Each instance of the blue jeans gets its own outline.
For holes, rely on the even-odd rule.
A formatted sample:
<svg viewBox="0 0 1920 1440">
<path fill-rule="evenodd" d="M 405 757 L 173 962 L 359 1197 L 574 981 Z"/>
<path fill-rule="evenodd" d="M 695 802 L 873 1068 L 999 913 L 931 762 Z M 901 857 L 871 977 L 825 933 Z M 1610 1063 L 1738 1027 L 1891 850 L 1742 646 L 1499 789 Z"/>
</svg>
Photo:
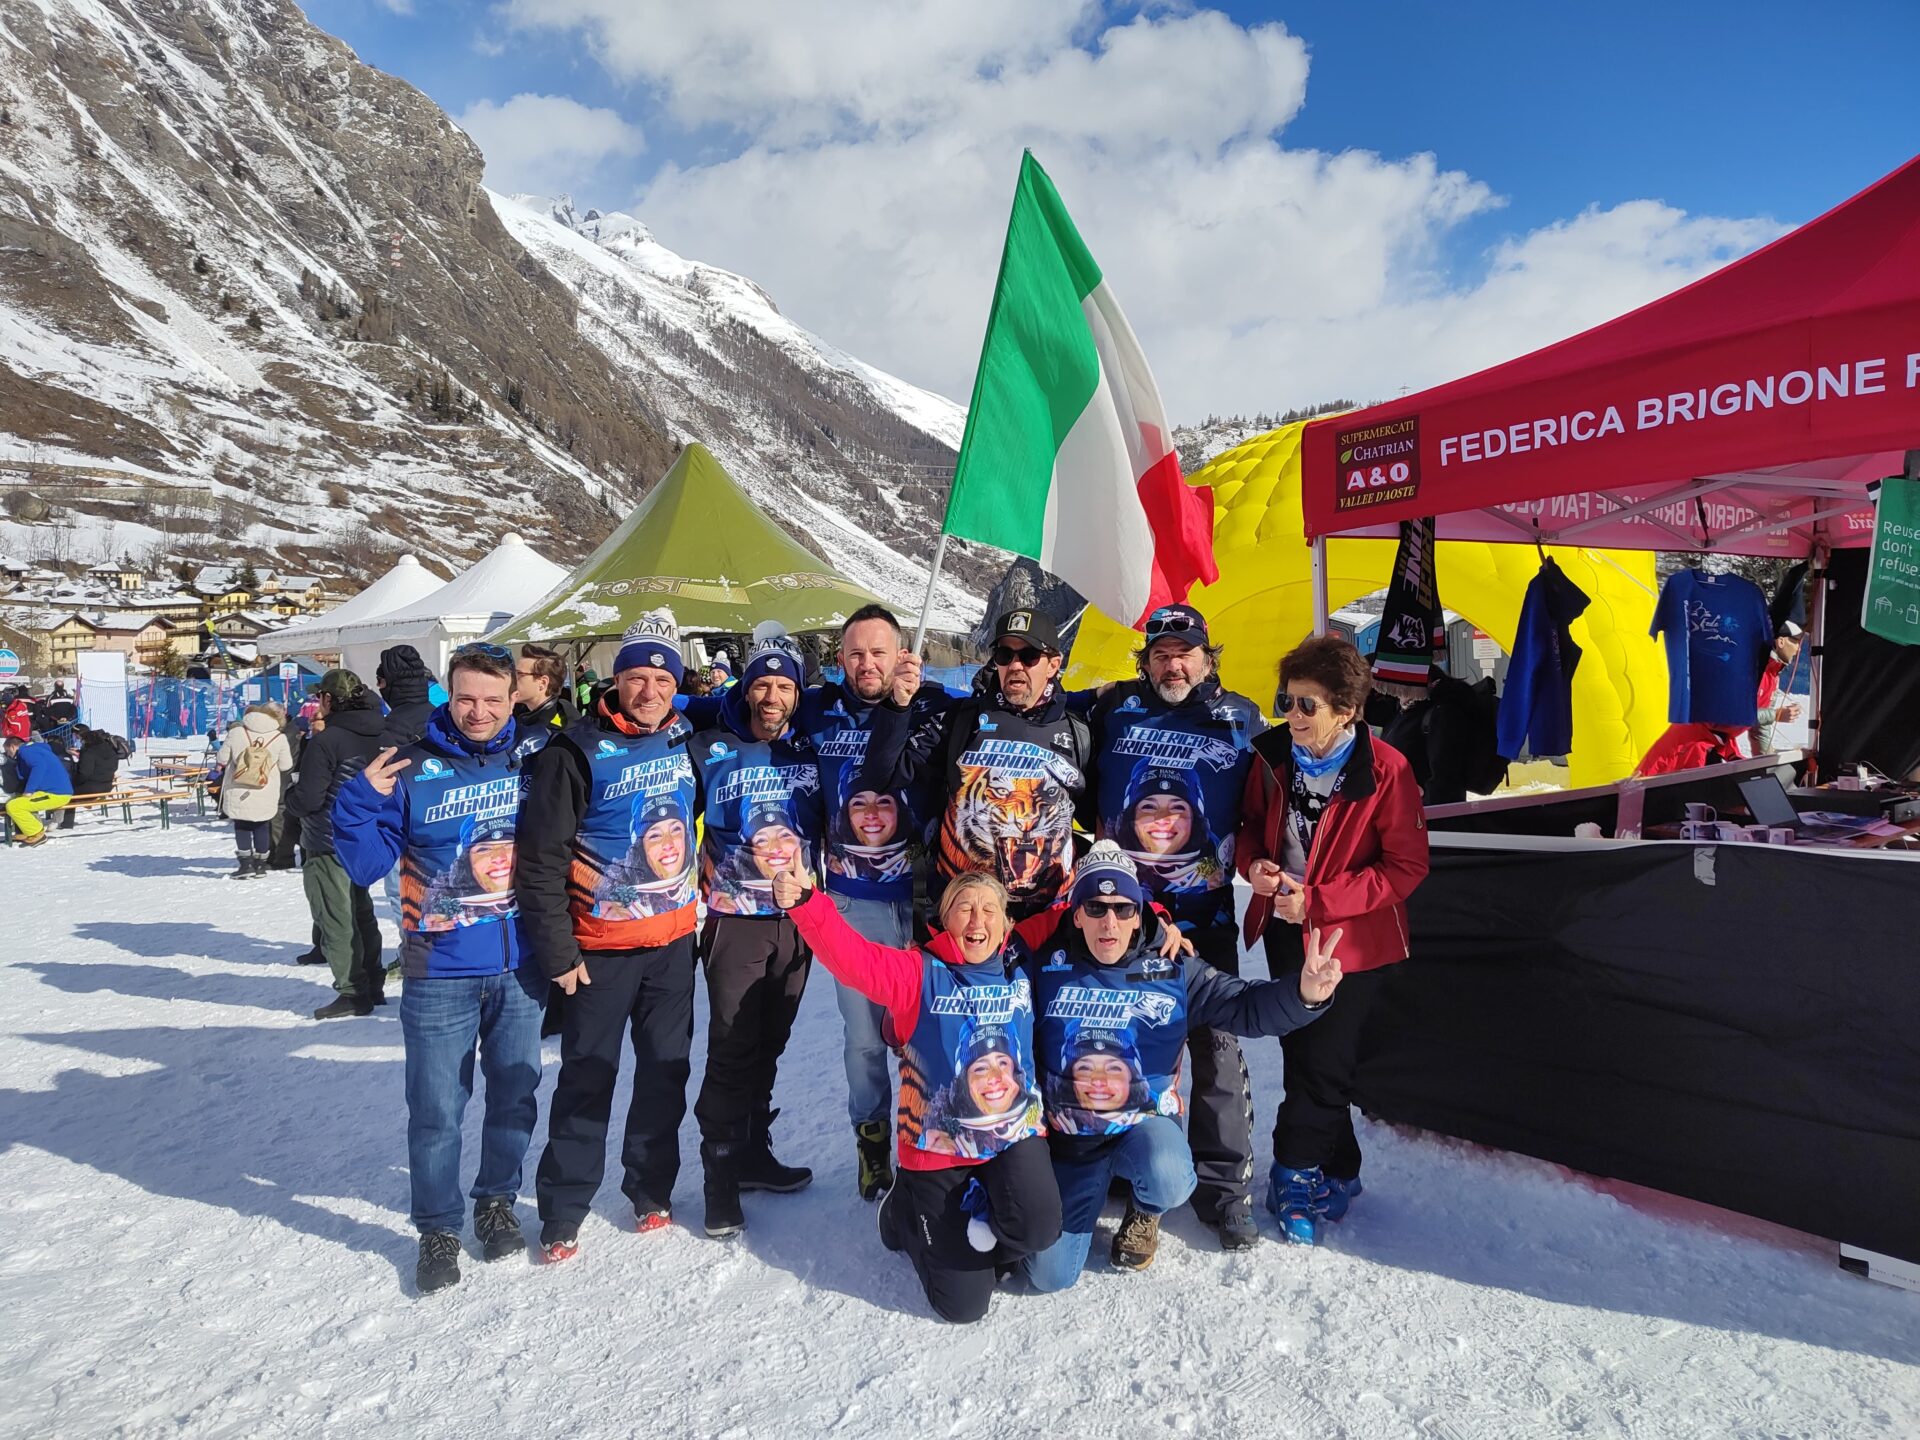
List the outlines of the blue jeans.
<svg viewBox="0 0 1920 1440">
<path fill-rule="evenodd" d="M 1152 1116 L 1133 1127 L 1125 1136 L 1089 1160 L 1064 1160 L 1059 1149 L 1054 1150 L 1053 1166 L 1062 1204 L 1062 1235 L 1052 1246 L 1020 1261 L 1023 1275 L 1037 1292 L 1053 1292 L 1071 1287 L 1078 1279 L 1090 1249 L 1094 1231 L 1114 1175 L 1131 1183 L 1137 1209 L 1158 1215 L 1185 1203 L 1197 1183 L 1186 1135 L 1170 1117 Z"/>
<path fill-rule="evenodd" d="M 462 1120 L 473 1091 L 476 1051 L 486 1087 L 479 1168 L 470 1196 L 476 1202 L 496 1196 L 518 1196 L 522 1167 L 535 1124 L 542 1063 L 540 1033 L 548 982 L 537 966 L 524 963 L 518 970 L 493 975 L 408 979 L 401 990 L 400 1013 L 404 1043 L 412 1222 L 420 1232 L 461 1229 L 463 1208 L 459 1182 Z"/>
<path fill-rule="evenodd" d="M 844 1024 L 844 1062 L 849 1094 L 848 1114 L 853 1125 L 890 1119 L 892 1093 L 888 1059 L 889 1049 L 881 1033 L 886 1009 L 835 979 L 835 995 Z M 850 926 L 871 941 L 896 948 L 908 948 L 911 943 L 911 904 L 904 902 L 877 901 L 834 895 L 833 900 Z"/>
</svg>

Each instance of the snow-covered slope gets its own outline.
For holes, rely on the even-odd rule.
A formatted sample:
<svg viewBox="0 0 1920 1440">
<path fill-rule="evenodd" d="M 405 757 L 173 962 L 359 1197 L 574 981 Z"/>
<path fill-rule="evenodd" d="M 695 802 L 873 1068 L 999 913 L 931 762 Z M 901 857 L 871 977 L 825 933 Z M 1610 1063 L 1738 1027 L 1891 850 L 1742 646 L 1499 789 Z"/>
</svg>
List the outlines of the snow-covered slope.
<svg viewBox="0 0 1920 1440">
<path fill-rule="evenodd" d="M 231 839 L 215 820 L 129 829 L 96 814 L 40 850 L 0 854 L 0 879 L 17 895 L 0 952 L 0 1395 L 0 1437 L 556 1436 L 1199 1437 L 1499 1440 L 1920 1435 L 1920 1299 L 1839 1272 L 1832 1249 L 1752 1221 L 1591 1182 L 1535 1161 L 1368 1123 L 1367 1192 L 1317 1251 L 1266 1243 L 1233 1257 L 1184 1209 L 1171 1215 L 1155 1266 L 1132 1276 L 1105 1268 L 1109 1218 L 1079 1285 L 1049 1298 L 1000 1293 L 986 1322 L 960 1329 L 933 1320 L 903 1257 L 885 1253 L 855 1188 L 838 1015 L 826 975 L 816 968 L 778 1078 L 780 1156 L 817 1173 L 801 1194 L 746 1196 L 747 1232 L 733 1243 L 703 1238 L 696 1128 L 687 1117 L 672 1228 L 639 1237 L 619 1188 L 618 1127 L 580 1257 L 549 1269 L 519 1258 L 484 1266 L 469 1245 L 457 1288 L 423 1300 L 414 1295 L 398 1004 L 364 1020 L 310 1021 L 326 982 L 289 960 L 309 939 L 297 874 L 232 883 Z M 551 1040 L 519 1217 L 537 1231 L 532 1188 L 558 1060 Z M 1245 1045 L 1262 1117 L 1280 1095 L 1278 1044 Z M 466 1123 L 463 1175 L 474 1174 L 479 1096 Z M 694 1083 L 704 1067 L 704 992 L 694 1026 Z"/>
<path fill-rule="evenodd" d="M 842 569 L 891 596 L 908 589 L 917 611 L 936 524 L 965 420 L 961 407 L 856 360 L 786 319 L 766 292 L 744 277 L 678 256 L 628 214 L 579 213 L 570 197 L 489 196 L 512 237 L 570 288 L 579 309 L 579 329 L 637 385 L 657 423 L 676 440 L 700 439 L 767 510 L 818 545 Z M 979 602 L 959 585 L 945 583 L 939 596 L 937 626 L 963 630 L 980 616 Z"/>
<path fill-rule="evenodd" d="M 898 604 L 918 608 L 930 538 L 959 430 L 956 407 L 868 368 L 788 325 L 750 282 L 670 256 L 633 221 L 600 222 L 605 248 L 550 217 L 502 203 L 511 233 L 481 183 L 481 154 L 425 95 L 361 63 L 286 0 L 8 0 L 0 6 L 0 487 L 9 549 L 68 563 L 196 546 L 209 561 L 241 555 L 332 572 L 381 570 L 399 547 L 453 567 L 514 529 L 562 561 L 589 551 L 691 438 L 708 444 L 782 523 Z M 970 619 L 967 595 L 956 588 L 942 597 L 950 623 Z"/>
</svg>

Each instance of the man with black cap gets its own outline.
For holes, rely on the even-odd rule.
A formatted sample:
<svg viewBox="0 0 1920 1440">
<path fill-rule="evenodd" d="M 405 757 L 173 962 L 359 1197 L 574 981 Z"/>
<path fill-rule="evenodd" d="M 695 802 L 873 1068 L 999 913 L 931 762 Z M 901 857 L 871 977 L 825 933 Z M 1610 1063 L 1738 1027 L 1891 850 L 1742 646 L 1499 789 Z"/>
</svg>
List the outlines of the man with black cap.
<svg viewBox="0 0 1920 1440">
<path fill-rule="evenodd" d="M 303 884 L 314 922 L 315 946 L 332 971 L 336 999 L 314 1011 L 316 1020 L 370 1014 L 375 1005 L 385 1004 L 380 932 L 368 888 L 351 881 L 335 854 L 332 810 L 339 791 L 378 752 L 385 721 L 371 693 L 351 670 L 328 670 L 317 687 L 317 715 L 324 723 L 302 752 L 298 780 L 286 798 L 287 822 L 301 824 L 301 846 L 304 852 Z"/>
<path fill-rule="evenodd" d="M 706 824 L 701 853 L 701 888 L 709 910 L 700 942 L 710 1006 L 707 1070 L 694 1108 L 702 1136 L 707 1234 L 728 1236 L 744 1228 L 740 1190 L 794 1191 L 811 1182 L 811 1170 L 781 1164 L 770 1149 L 771 1101 L 779 1058 L 787 1044 L 812 959 L 791 919 L 772 899 L 772 875 L 795 869 L 814 877 L 823 825 L 820 777 L 814 748 L 793 724 L 799 705 L 804 660 L 797 644 L 773 621 L 756 628 L 740 683 L 724 695 L 718 723 L 697 733 L 686 747 L 699 779 Z"/>
<path fill-rule="evenodd" d="M 1096 702 L 1091 719 L 1097 754 L 1099 832 L 1129 856 L 1148 898 L 1168 911 L 1207 964 L 1230 976 L 1238 975 L 1239 947 L 1233 895 L 1234 847 L 1253 738 L 1268 727 L 1256 704 L 1222 687 L 1218 677 L 1219 647 L 1211 643 L 1205 618 L 1192 605 L 1176 604 L 1156 608 L 1146 621 L 1143 647 L 1134 654 L 1139 678 L 1113 686 Z M 1226 1250 L 1248 1249 L 1259 1241 L 1252 1214 L 1253 1113 L 1250 1083 L 1238 1040 L 1231 1032 L 1195 1025 L 1188 1037 L 1194 1076 L 1188 1135 L 1198 1182 L 1192 1205 L 1202 1220 L 1217 1228 Z"/>
<path fill-rule="evenodd" d="M 921 683 L 920 657 L 903 654 L 895 668 L 890 695 L 875 708 L 862 786 L 888 790 L 924 783 L 937 796 L 931 812 L 940 816 L 937 851 L 928 889 L 934 905 L 947 880 L 968 870 L 993 874 L 1008 889 L 1016 921 L 1046 909 L 1064 887 L 1073 865 L 1072 831 L 1076 816 L 1092 823 L 1092 746 L 1087 722 L 1069 712 L 1057 680 L 1063 661 L 1055 623 L 1040 611 L 1024 608 L 1008 611 L 994 625 L 991 659 L 975 679 L 973 696 L 917 723 L 909 712 Z"/>
<path fill-rule="evenodd" d="M 641 1234 L 665 1229 L 680 1163 L 678 1130 L 685 1111 L 694 1002 L 695 869 L 692 842 L 700 798 L 686 746 L 691 730 L 673 706 L 685 669 L 674 617 L 664 608 L 641 617 L 622 637 L 611 684 L 588 714 L 566 727 L 534 758 L 519 838 L 518 889 L 532 953 L 561 990 L 561 1068 L 549 1113 L 549 1138 L 536 1178 L 544 1255 L 551 1262 L 577 1255 L 580 1229 L 602 1180 L 608 1124 L 625 1036 L 631 1036 L 635 1073 L 622 1146 L 622 1184 Z"/>
</svg>

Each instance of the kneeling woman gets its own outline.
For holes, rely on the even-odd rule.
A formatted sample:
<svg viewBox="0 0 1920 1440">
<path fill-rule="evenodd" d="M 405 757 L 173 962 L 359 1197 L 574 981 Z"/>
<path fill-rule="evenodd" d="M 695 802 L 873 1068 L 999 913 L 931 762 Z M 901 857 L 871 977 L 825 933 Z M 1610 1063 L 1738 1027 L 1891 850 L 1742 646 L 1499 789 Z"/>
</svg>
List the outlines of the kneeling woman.
<svg viewBox="0 0 1920 1440">
<path fill-rule="evenodd" d="M 1067 1289 L 1079 1278 L 1113 1177 L 1130 1184 L 1132 1195 L 1109 1258 L 1119 1269 L 1145 1269 L 1156 1253 L 1160 1215 L 1188 1200 L 1197 1183 L 1187 1140 L 1179 1126 L 1179 1065 L 1190 1027 L 1205 1027 L 1243 1036 L 1282 1036 L 1313 1020 L 1328 1006 L 1340 978 L 1336 931 L 1322 944 L 1315 934 L 1299 977 L 1249 983 L 1229 976 L 1193 957 L 1163 957 L 1144 938 L 1145 895 L 1132 862 L 1114 843 L 1101 840 L 1075 869 L 1068 902 L 1018 926 L 1035 992 L 1046 1120 L 1063 1214 L 1060 1240 L 1023 1262 L 1023 1271 L 1036 1291 Z"/>
<path fill-rule="evenodd" d="M 885 1008 L 884 1036 L 901 1054 L 901 1114 L 897 1145 L 900 1169 L 878 1212 L 882 1239 L 888 1249 L 908 1253 L 934 1311 L 948 1321 L 967 1323 L 984 1318 L 996 1284 L 996 1271 L 1054 1243 L 1060 1232 L 1060 1202 L 1044 1137 L 1033 1055 L 1033 1008 L 1029 981 L 1006 963 L 1007 895 L 997 880 L 977 873 L 958 877 L 945 888 L 939 908 L 943 930 L 923 949 L 897 949 L 870 942 L 847 924 L 831 901 L 790 869 L 773 875 L 773 899 L 790 914 L 812 953 L 839 981 Z"/>
</svg>

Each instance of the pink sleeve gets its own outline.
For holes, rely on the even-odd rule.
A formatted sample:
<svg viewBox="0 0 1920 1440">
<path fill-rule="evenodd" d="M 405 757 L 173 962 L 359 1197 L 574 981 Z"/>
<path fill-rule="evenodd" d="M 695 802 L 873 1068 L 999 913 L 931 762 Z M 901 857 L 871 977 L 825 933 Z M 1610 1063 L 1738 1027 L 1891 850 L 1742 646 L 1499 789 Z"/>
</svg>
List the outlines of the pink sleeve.
<svg viewBox="0 0 1920 1440">
<path fill-rule="evenodd" d="M 787 912 L 814 954 L 837 979 L 889 1010 L 896 1036 L 910 1035 L 918 1019 L 924 960 L 919 949 L 897 949 L 876 943 L 854 931 L 825 892 L 816 888 L 804 902 Z"/>
</svg>

